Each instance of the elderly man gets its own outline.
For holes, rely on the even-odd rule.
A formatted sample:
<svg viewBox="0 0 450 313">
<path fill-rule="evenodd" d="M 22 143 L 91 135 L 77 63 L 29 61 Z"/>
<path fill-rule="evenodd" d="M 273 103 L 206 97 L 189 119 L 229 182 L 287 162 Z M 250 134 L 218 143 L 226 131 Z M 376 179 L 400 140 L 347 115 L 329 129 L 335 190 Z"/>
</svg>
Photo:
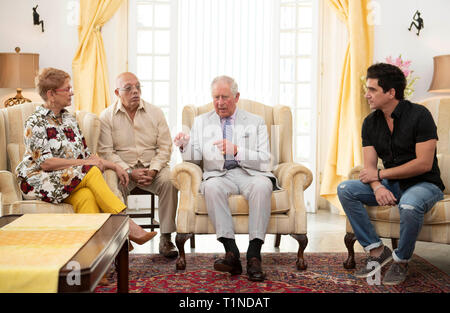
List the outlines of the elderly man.
<svg viewBox="0 0 450 313">
<path fill-rule="evenodd" d="M 102 112 L 100 116 L 101 124 L 101 132 L 99 140 L 99 154 L 106 159 L 122 166 L 127 172 L 130 178 L 129 183 L 123 191 L 125 199 L 136 186 L 142 189 L 153 193 L 159 196 L 158 212 L 160 221 L 161 235 L 159 247 L 159 252 L 169 258 L 176 257 L 178 252 L 171 240 L 171 233 L 176 230 L 175 219 L 177 204 L 177 191 L 173 186 L 170 180 L 170 171 L 168 164 L 171 154 L 172 141 L 169 129 L 163 113 L 161 109 L 141 99 L 141 87 L 138 78 L 132 73 L 127 72 L 121 74 L 117 77 L 115 93 L 118 98 L 116 102 Z"/>
<path fill-rule="evenodd" d="M 277 179 L 271 174 L 271 164 L 267 129 L 264 120 L 258 116 L 237 108 L 236 105 L 239 99 L 238 86 L 232 78 L 225 76 L 215 78 L 211 85 L 212 96 L 215 110 L 196 117 L 190 135 L 183 133 L 179 133 L 174 140 L 175 145 L 179 147 L 184 160 L 198 164 L 203 160 L 203 180 L 201 184 L 201 192 L 205 198 L 208 214 L 215 228 L 218 240 L 223 244 L 226 252 L 225 258 L 217 260 L 213 265 L 216 270 L 237 275 L 242 274 L 242 268 L 239 251 L 235 241 L 234 228 L 231 212 L 228 203 L 228 196 L 234 194 L 243 194 L 248 201 L 249 205 L 249 244 L 247 252 L 247 275 L 251 281 L 263 281 L 265 277 L 261 264 L 261 249 L 265 236 L 270 216 L 271 195 Z"/>
</svg>

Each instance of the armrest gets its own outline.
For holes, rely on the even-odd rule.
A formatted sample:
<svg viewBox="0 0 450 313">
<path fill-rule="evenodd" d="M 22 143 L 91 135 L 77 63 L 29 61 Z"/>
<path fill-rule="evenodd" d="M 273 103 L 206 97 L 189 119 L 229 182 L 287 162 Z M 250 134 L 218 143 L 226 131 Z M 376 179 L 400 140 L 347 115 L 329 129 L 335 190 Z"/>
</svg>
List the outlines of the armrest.
<svg viewBox="0 0 450 313">
<path fill-rule="evenodd" d="M 200 184 L 202 180 L 202 169 L 197 165 L 193 163 L 187 162 L 183 162 L 178 164 L 172 169 L 171 174 L 171 180 L 174 186 L 181 192 L 190 192 L 193 196 L 197 195 L 199 190 Z"/>
<path fill-rule="evenodd" d="M 0 191 L 2 195 L 1 198 L 2 208 L 5 210 L 9 208 L 12 204 L 17 201 L 22 200 L 22 196 L 14 176 L 11 172 L 2 170 L 0 172 Z"/>
<path fill-rule="evenodd" d="M 171 180 L 173 185 L 180 191 L 179 196 L 179 203 L 177 211 L 177 232 L 182 233 L 188 233 L 192 231 L 191 226 L 195 224 L 195 209 L 196 201 L 202 179 L 202 170 L 198 165 L 188 162 L 184 162 L 176 165 L 171 172 Z"/>
<path fill-rule="evenodd" d="M 356 180 L 359 179 L 359 174 L 360 172 L 363 168 L 363 166 L 359 165 L 355 167 L 350 171 L 350 172 L 348 176 L 348 179 Z"/>
<path fill-rule="evenodd" d="M 282 163 L 277 167 L 273 173 L 277 177 L 282 188 L 288 191 L 291 205 L 288 215 L 294 217 L 294 221 L 295 233 L 300 234 L 306 234 L 307 230 L 306 227 L 307 223 L 306 208 L 304 198 L 304 192 L 312 182 L 312 173 L 308 168 L 296 163 L 291 162 L 289 163 Z"/>
<path fill-rule="evenodd" d="M 124 203 L 123 195 L 120 186 L 119 187 L 118 177 L 115 171 L 109 169 L 104 171 L 103 175 L 107 184 L 113 193 Z"/>
<path fill-rule="evenodd" d="M 289 162 L 291 163 L 282 163 L 277 166 L 273 173 L 277 178 L 281 187 L 288 190 L 291 188 L 293 183 L 295 184 L 295 189 L 300 188 L 303 190 L 306 190 L 312 182 L 312 174 L 310 170 L 304 166 L 297 163 Z"/>
</svg>

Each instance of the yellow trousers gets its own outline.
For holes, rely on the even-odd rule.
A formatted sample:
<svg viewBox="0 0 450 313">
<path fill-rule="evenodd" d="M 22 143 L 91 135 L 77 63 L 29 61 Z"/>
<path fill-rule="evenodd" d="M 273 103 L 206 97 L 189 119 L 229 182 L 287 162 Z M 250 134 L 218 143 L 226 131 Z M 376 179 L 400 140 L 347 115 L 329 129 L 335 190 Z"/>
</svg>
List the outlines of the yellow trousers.
<svg viewBox="0 0 450 313">
<path fill-rule="evenodd" d="M 64 202 L 72 205 L 74 209 L 75 213 L 106 213 L 117 214 L 124 210 L 126 206 L 110 189 L 106 183 L 100 170 L 94 166 L 89 171 L 78 185 Z"/>
</svg>

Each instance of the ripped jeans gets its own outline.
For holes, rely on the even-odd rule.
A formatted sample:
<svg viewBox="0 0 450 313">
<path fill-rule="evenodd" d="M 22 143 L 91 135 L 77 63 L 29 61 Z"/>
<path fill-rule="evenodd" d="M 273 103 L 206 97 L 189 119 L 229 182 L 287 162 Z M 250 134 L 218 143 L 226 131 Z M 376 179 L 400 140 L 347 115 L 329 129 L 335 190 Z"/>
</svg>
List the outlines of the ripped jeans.
<svg viewBox="0 0 450 313">
<path fill-rule="evenodd" d="M 393 183 L 383 179 L 382 184 L 393 193 L 397 200 L 400 214 L 400 236 L 398 246 L 393 252 L 394 261 L 399 262 L 408 262 L 412 256 L 415 247 L 415 243 L 423 224 L 424 216 L 435 204 L 439 200 L 443 199 L 443 192 L 434 184 L 426 182 L 422 182 L 412 186 L 402 192 L 397 182 Z M 382 245 L 382 242 L 377 234 L 366 210 L 363 205 L 374 206 L 378 205 L 372 189 L 369 184 L 365 184 L 358 180 L 349 180 L 341 183 L 336 190 L 340 201 L 352 227 L 356 237 L 360 244 L 364 247 L 365 251 L 369 251 Z"/>
</svg>

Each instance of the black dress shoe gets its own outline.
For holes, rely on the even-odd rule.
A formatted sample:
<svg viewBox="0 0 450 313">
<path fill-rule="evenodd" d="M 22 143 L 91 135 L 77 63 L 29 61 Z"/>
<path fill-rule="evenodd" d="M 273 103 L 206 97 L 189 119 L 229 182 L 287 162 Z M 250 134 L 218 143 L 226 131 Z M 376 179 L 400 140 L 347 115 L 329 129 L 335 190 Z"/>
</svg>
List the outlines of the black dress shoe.
<svg viewBox="0 0 450 313">
<path fill-rule="evenodd" d="M 263 273 L 262 269 L 261 262 L 258 258 L 254 257 L 251 257 L 247 262 L 247 274 L 250 281 L 260 282 L 264 280 L 266 275 Z"/>
<path fill-rule="evenodd" d="M 214 263 L 214 269 L 221 272 L 228 272 L 232 275 L 240 275 L 242 272 L 242 266 L 239 258 L 235 257 L 233 253 L 232 252 L 228 252 L 225 254 L 225 258 L 216 260 Z"/>
</svg>

